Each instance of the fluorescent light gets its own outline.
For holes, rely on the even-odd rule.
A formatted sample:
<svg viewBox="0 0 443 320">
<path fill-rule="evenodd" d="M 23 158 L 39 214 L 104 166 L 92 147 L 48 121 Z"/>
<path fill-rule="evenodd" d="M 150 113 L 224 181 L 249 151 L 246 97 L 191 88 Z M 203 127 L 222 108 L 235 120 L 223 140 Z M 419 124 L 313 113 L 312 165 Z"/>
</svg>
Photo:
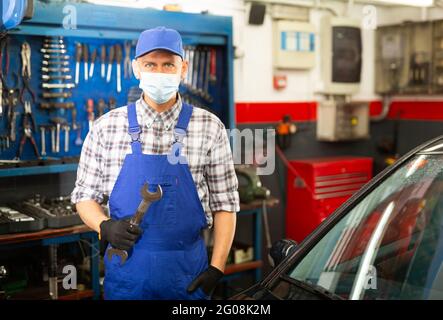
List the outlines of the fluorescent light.
<svg viewBox="0 0 443 320">
<path fill-rule="evenodd" d="M 378 3 L 383 4 L 401 5 L 408 6 L 425 7 L 429 7 L 434 5 L 434 0 L 372 0 L 373 3 L 376 4 Z"/>
</svg>

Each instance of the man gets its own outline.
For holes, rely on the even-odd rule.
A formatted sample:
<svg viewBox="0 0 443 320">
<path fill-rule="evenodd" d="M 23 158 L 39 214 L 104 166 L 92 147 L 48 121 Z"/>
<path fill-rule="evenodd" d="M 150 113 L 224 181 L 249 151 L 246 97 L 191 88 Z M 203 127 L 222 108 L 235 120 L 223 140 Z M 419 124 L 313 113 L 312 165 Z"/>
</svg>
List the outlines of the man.
<svg viewBox="0 0 443 320">
<path fill-rule="evenodd" d="M 114 248 L 126 250 L 130 257 L 121 265 L 119 256 L 113 256 L 110 260 L 105 253 L 105 275 L 104 290 L 106 299 L 208 299 L 216 285 L 223 275 L 226 261 L 233 239 L 239 202 L 236 177 L 228 139 L 224 126 L 218 118 L 209 112 L 183 103 L 178 92 L 179 83 L 185 77 L 188 70 L 188 62 L 183 60 L 183 49 L 181 35 L 175 30 L 160 27 L 142 32 L 137 43 L 133 69 L 143 91 L 142 97 L 134 104 L 113 110 L 96 120 L 83 145 L 75 188 L 71 196 L 83 221 L 94 230 Z M 128 220 L 135 212 L 141 200 L 140 189 L 147 182 L 152 193 L 159 186 L 162 191 L 161 199 L 152 203 L 139 227 L 132 226 Z M 213 224 L 214 246 L 209 267 L 205 243 L 201 236 L 201 230 Z M 110 218 L 105 215 L 99 203 L 103 201 L 104 195 L 109 195 Z"/>
</svg>

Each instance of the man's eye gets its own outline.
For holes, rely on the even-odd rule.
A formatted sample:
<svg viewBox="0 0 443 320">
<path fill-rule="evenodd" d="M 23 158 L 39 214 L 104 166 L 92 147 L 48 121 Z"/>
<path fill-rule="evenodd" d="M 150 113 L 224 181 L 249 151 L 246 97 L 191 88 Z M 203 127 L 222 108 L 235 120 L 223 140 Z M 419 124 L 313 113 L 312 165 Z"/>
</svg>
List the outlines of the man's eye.
<svg viewBox="0 0 443 320">
<path fill-rule="evenodd" d="M 150 68 L 151 68 L 155 65 L 151 63 L 147 63 L 146 62 L 145 67 Z"/>
<path fill-rule="evenodd" d="M 174 64 L 170 63 L 166 63 L 165 66 L 169 68 L 173 68 L 174 66 Z"/>
</svg>

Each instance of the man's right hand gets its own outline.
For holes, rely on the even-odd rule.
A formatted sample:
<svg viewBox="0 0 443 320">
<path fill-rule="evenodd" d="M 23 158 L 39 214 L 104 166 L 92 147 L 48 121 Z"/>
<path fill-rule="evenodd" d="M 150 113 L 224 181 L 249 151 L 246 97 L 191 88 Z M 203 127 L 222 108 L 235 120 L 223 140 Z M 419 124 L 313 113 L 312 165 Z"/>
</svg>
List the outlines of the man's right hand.
<svg viewBox="0 0 443 320">
<path fill-rule="evenodd" d="M 101 238 L 107 241 L 115 248 L 127 251 L 131 249 L 135 243 L 142 233 L 142 229 L 138 226 L 132 225 L 126 220 L 116 220 L 110 219 L 103 221 L 100 225 L 100 230 Z"/>
</svg>

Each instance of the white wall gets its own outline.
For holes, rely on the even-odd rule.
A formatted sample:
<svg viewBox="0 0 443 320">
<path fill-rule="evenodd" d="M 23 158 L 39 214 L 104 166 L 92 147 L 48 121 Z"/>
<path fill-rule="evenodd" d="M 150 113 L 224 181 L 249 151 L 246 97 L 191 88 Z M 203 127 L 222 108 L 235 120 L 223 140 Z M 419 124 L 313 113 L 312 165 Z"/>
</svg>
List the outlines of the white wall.
<svg viewBox="0 0 443 320">
<path fill-rule="evenodd" d="M 243 4 L 243 0 L 225 0 L 221 1 L 209 0 L 177 0 L 173 2 L 180 4 L 185 12 L 199 12 L 207 10 L 212 14 L 233 16 L 234 44 L 244 54 L 242 58 L 234 60 L 234 76 L 235 102 L 311 101 L 320 98 L 315 93 L 318 89 L 321 81 L 320 70 L 320 52 L 317 50 L 317 64 L 315 68 L 309 71 L 283 71 L 287 75 L 288 83 L 286 90 L 278 91 L 273 89 L 272 42 L 272 19 L 269 13 L 266 14 L 264 24 L 260 26 L 248 25 L 248 5 Z M 374 30 L 363 29 L 362 35 L 363 39 L 363 56 L 362 81 L 359 94 L 355 95 L 355 99 L 371 100 L 379 98 L 374 93 L 374 46 L 375 34 Z M 406 20 L 443 19 L 443 9 L 431 9 L 426 12 L 419 8 L 377 6 L 377 24 L 382 25 L 399 23 Z M 352 18 L 364 20 L 363 4 L 355 4 L 350 9 L 346 3 L 338 1 L 329 1 L 323 0 L 321 2 Z M 319 22 L 322 15 L 331 13 L 322 10 L 312 9 L 310 13 L 310 22 L 316 25 L 319 31 Z M 150 5 L 159 9 L 171 0 L 146 0 Z M 317 49 L 319 45 L 319 38 L 317 38 Z"/>
</svg>

